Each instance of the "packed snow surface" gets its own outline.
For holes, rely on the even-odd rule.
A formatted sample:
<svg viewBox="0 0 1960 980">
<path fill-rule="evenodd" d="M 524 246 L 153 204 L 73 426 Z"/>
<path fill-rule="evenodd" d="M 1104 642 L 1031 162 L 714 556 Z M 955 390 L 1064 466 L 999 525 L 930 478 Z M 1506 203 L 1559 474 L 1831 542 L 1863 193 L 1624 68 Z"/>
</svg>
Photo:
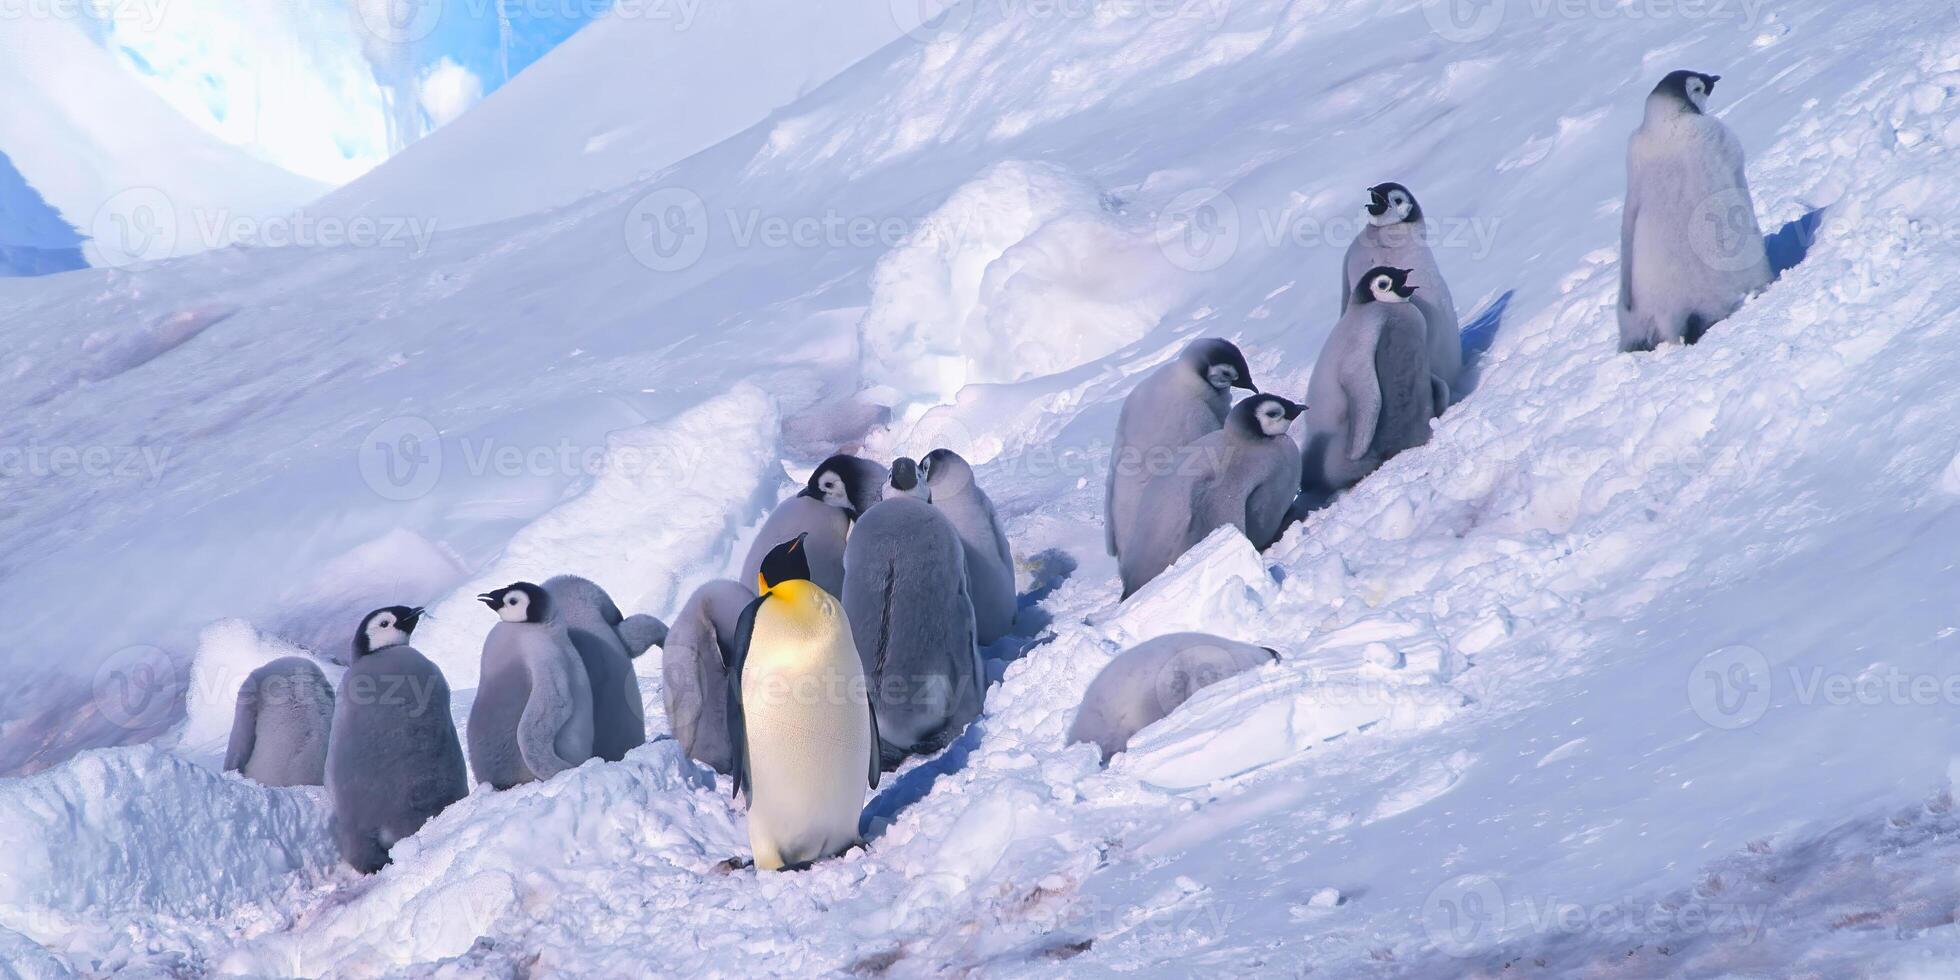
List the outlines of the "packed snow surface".
<svg viewBox="0 0 1960 980">
<path fill-rule="evenodd" d="M 1960 540 L 1960 232 L 1960 18 L 1950 6 L 1808 2 L 1707 11 L 1490 5 L 1468 22 L 1430 5 L 1249 0 L 1229 5 L 971 5 L 894 43 L 759 124 L 634 184 L 535 215 L 435 237 L 427 249 L 233 250 L 142 268 L 0 283 L 0 446 L 77 450 L 11 457 L 27 477 L 0 504 L 0 586 L 8 597 L 0 766 L 33 774 L 0 782 L 0 836 L 18 849 L 0 880 L 0 953 L 23 975 L 715 975 L 1846 976 L 1951 976 L 1960 957 L 1960 822 L 1949 793 L 1957 701 L 1954 541 Z M 484 585 L 563 571 L 593 576 L 630 612 L 673 615 L 694 583 L 730 572 L 769 506 L 840 445 L 885 456 L 943 445 L 965 451 L 1003 516 L 1021 566 L 1020 635 L 993 647 L 987 713 L 946 752 L 889 776 L 865 811 L 866 847 L 798 874 L 717 871 L 747 843 L 730 791 L 665 741 L 502 794 L 480 789 L 395 848 L 396 865 L 366 879 L 335 863 L 320 791 L 265 789 L 213 771 L 227 695 L 251 666 L 301 647 L 331 658 L 381 590 L 433 610 L 416 641 L 444 667 L 465 716 L 488 614 L 468 599 Z M 1429 445 L 1402 455 L 1263 554 L 1219 534 L 1124 604 L 1099 528 L 1106 444 L 1130 385 L 1198 334 L 1237 340 L 1263 390 L 1299 395 L 1339 307 L 1334 285 L 1368 185 L 1403 181 L 1442 231 L 1437 257 L 1465 311 L 1504 309 L 1472 394 L 1439 420 Z M 1677 66 L 1723 74 L 1712 105 L 1741 138 L 1763 227 L 1807 219 L 1798 264 L 1695 347 L 1618 355 L 1613 315 L 1623 144 L 1655 79 Z M 1091 746 L 1062 744 L 1083 689 L 1112 656 L 1143 638 L 1188 629 L 1274 647 L 1282 660 L 1205 688 L 1102 769 Z M 652 653 L 638 663 L 653 733 L 666 732 Z M 623 126 L 648 98 L 587 81 Z M 521 150 L 530 122 L 518 117 L 499 136 Z"/>
</svg>

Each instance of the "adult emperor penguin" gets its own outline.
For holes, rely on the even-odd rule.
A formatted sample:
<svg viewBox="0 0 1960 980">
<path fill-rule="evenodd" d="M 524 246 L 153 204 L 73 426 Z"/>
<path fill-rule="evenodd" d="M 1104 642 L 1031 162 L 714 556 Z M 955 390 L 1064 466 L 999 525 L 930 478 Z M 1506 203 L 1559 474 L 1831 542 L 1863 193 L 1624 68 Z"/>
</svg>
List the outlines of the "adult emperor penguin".
<svg viewBox="0 0 1960 980">
<path fill-rule="evenodd" d="M 974 609 L 969 592 L 963 545 L 951 521 L 923 496 L 929 489 L 912 460 L 900 458 L 892 466 L 892 489 L 858 521 L 846 550 L 844 603 L 865 675 L 871 679 L 878 720 L 883 765 L 892 769 L 909 754 L 928 754 L 944 748 L 981 714 L 986 680 L 978 648 Z"/>
<path fill-rule="evenodd" d="M 762 526 L 744 562 L 740 582 L 754 583 L 764 557 L 774 544 L 808 533 L 805 547 L 813 582 L 834 596 L 841 595 L 845 541 L 854 521 L 879 500 L 888 475 L 883 465 L 850 454 L 837 454 L 820 463 L 799 493 L 779 504 Z"/>
<path fill-rule="evenodd" d="M 312 660 L 302 657 L 283 657 L 253 670 L 239 688 L 224 767 L 267 786 L 323 785 L 334 706 L 334 690 L 322 671 Z"/>
<path fill-rule="evenodd" d="M 954 450 L 942 448 L 931 452 L 918 461 L 918 470 L 928 489 L 928 500 L 945 515 L 952 524 L 963 546 L 969 592 L 974 608 L 978 643 L 984 647 L 1011 633 L 1018 605 L 1013 553 L 990 498 L 977 484 L 970 464 Z"/>
<path fill-rule="evenodd" d="M 556 621 L 564 627 L 584 666 L 592 693 L 592 754 L 607 761 L 618 761 L 645 741 L 645 713 L 642 695 L 631 661 L 667 636 L 667 627 L 651 616 L 624 617 L 605 590 L 586 578 L 562 574 L 546 581 L 543 586 Z"/>
<path fill-rule="evenodd" d="M 841 852 L 859 841 L 858 824 L 867 791 L 880 782 L 877 723 L 847 616 L 837 599 L 811 582 L 803 535 L 776 545 L 761 561 L 758 584 L 761 592 L 740 614 L 729 669 L 728 739 L 733 751 L 735 788 L 748 799 L 749 834 L 756 867 L 765 870 L 799 869 Z"/>
<path fill-rule="evenodd" d="M 343 860 L 362 873 L 373 873 L 388 863 L 392 845 L 416 832 L 426 821 L 468 794 L 469 784 L 462 748 L 452 721 L 450 691 L 440 668 L 407 644 L 423 610 L 397 606 L 375 610 L 363 619 L 352 642 L 353 660 L 342 679 L 326 762 L 326 786 L 334 807 L 333 831 Z"/>
<path fill-rule="evenodd" d="M 1237 387 L 1257 391 L 1242 352 L 1231 342 L 1216 338 L 1201 338 L 1188 344 L 1176 359 L 1157 368 L 1127 395 L 1120 412 L 1106 484 L 1105 539 L 1109 554 L 1120 558 L 1131 531 L 1143 488 L 1156 473 L 1177 468 L 1179 451 L 1205 434 L 1221 429 L 1231 405 L 1230 389 Z"/>
<path fill-rule="evenodd" d="M 1369 187 L 1368 224 L 1347 249 L 1340 301 L 1343 315 L 1352 303 L 1357 282 L 1372 269 L 1384 266 L 1406 269 L 1408 283 L 1419 291 L 1410 300 L 1425 318 L 1430 373 L 1437 379 L 1434 406 L 1439 415 L 1449 405 L 1463 368 L 1462 341 L 1455 305 L 1428 241 L 1429 232 L 1421 206 L 1406 186 L 1391 182 Z"/>
<path fill-rule="evenodd" d="M 1355 484 L 1399 452 L 1428 442 L 1435 396 L 1425 352 L 1426 323 L 1409 300 L 1417 291 L 1402 268 L 1378 267 L 1367 272 L 1356 285 L 1352 303 L 1330 334 L 1311 373 L 1308 390 L 1307 429 L 1303 457 L 1301 511 L 1322 507 L 1337 493 Z"/>
<path fill-rule="evenodd" d="M 1264 550 L 1280 536 L 1300 479 L 1300 450 L 1287 431 L 1303 407 L 1277 395 L 1257 394 L 1235 405 L 1223 429 L 1200 438 L 1187 447 L 1188 462 L 1180 469 L 1154 478 L 1146 488 L 1132 542 L 1118 559 L 1126 599 L 1218 528 L 1230 525 L 1240 530 L 1257 549 Z"/>
<path fill-rule="evenodd" d="M 548 592 L 533 583 L 522 582 L 478 596 L 502 620 L 491 630 L 484 643 L 478 692 L 470 713 L 467 731 L 470 763 L 477 780 L 502 790 L 527 782 L 545 779 L 581 764 L 593 756 L 593 694 L 587 671 L 565 628 L 553 620 L 553 606 Z"/>
<path fill-rule="evenodd" d="M 1644 120 L 1630 138 L 1627 155 L 1628 189 L 1622 219 L 1618 316 L 1622 351 L 1650 350 L 1664 342 L 1695 343 L 1711 325 L 1729 316 L 1751 295 L 1767 286 L 1773 276 L 1745 175 L 1745 154 L 1734 133 L 1705 110 L 1718 76 L 1677 69 L 1663 78 L 1646 99 Z"/>
<path fill-rule="evenodd" d="M 727 708 L 729 703 L 728 664 L 732 661 L 739 620 L 746 606 L 756 598 L 756 587 L 728 580 L 714 580 L 701 585 L 684 604 L 663 646 L 663 697 L 671 730 L 688 756 L 722 773 L 734 772 L 734 761 L 728 738 Z"/>
<path fill-rule="evenodd" d="M 1144 642 L 1116 656 L 1091 682 L 1067 735 L 1067 744 L 1088 743 L 1098 746 L 1103 763 L 1124 750 L 1137 732 L 1164 718 L 1200 690 L 1219 681 L 1279 660 L 1278 651 L 1207 634 L 1189 632 L 1163 635 Z"/>
</svg>

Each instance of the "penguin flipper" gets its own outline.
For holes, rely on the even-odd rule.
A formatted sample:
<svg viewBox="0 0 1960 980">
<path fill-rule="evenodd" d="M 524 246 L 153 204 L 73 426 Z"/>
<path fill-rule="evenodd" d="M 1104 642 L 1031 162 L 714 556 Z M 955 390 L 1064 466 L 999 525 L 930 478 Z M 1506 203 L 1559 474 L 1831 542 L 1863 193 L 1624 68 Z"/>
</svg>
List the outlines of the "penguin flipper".
<svg viewBox="0 0 1960 980">
<path fill-rule="evenodd" d="M 574 714 L 574 686 L 560 657 L 550 657 L 532 661 L 530 673 L 532 688 L 517 727 L 517 747 L 524 764 L 541 781 L 573 767 L 584 760 L 569 761 L 558 754 L 556 742 L 559 731 Z M 574 654 L 571 661 L 578 662 Z"/>
<path fill-rule="evenodd" d="M 876 789 L 880 783 L 882 767 L 879 732 L 875 702 L 871 691 L 867 690 L 866 701 L 869 717 L 871 734 L 869 755 L 868 782 L 869 788 Z"/>
<path fill-rule="evenodd" d="M 230 734 L 223 769 L 228 772 L 241 771 L 248 764 L 255 746 L 256 734 L 256 718 L 259 706 L 258 686 L 256 680 L 248 678 L 247 682 L 241 686 L 235 708 L 234 721 Z"/>
<path fill-rule="evenodd" d="M 625 647 L 630 658 L 637 658 L 653 647 L 665 645 L 670 628 L 656 617 L 646 614 L 637 614 L 616 623 L 616 631 Z"/>
<path fill-rule="evenodd" d="M 1373 342 L 1350 359 L 1340 374 L 1340 384 L 1347 401 L 1348 440 L 1347 455 L 1350 462 L 1358 462 L 1368 455 L 1374 439 L 1382 407 L 1382 398 L 1379 379 L 1375 366 L 1375 358 L 1380 339 L 1379 328 Z"/>
<path fill-rule="evenodd" d="M 1620 288 L 1619 301 L 1621 310 L 1633 311 L 1634 233 L 1639 212 L 1638 202 L 1634 190 L 1630 187 L 1623 212 L 1622 230 L 1620 245 Z"/>
<path fill-rule="evenodd" d="M 741 697 L 742 673 L 754 631 L 757 613 L 768 595 L 764 594 L 751 601 L 744 609 L 739 618 L 727 671 L 727 723 L 734 792 L 752 798 L 748 780 L 749 776 L 746 758 L 746 728 Z"/>
</svg>

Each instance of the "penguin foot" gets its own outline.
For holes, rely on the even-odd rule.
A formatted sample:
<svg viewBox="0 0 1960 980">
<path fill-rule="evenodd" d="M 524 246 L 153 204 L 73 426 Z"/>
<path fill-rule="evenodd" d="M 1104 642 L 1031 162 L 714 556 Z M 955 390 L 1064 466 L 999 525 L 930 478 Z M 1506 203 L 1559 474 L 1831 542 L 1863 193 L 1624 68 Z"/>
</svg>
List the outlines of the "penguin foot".
<svg viewBox="0 0 1960 980">
<path fill-rule="evenodd" d="M 718 863 L 711 868 L 711 872 L 718 875 L 727 875 L 742 870 L 747 870 L 754 867 L 754 861 L 748 858 L 732 857 Z"/>
</svg>

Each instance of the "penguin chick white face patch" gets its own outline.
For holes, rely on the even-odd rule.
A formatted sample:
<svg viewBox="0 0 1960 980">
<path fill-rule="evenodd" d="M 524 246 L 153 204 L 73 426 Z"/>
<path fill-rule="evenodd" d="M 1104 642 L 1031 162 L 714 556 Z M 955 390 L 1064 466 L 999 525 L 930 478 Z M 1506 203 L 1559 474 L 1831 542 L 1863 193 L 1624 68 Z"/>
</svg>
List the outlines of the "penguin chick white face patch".
<svg viewBox="0 0 1960 980">
<path fill-rule="evenodd" d="M 1709 94 L 1706 84 L 1698 77 L 1691 77 L 1686 81 L 1685 88 L 1689 101 L 1699 110 L 1706 111 Z"/>
<path fill-rule="evenodd" d="M 1235 367 L 1227 364 L 1213 364 L 1207 370 L 1207 381 L 1213 387 L 1220 390 L 1227 390 L 1236 385 L 1239 379 L 1239 373 Z"/>
<path fill-rule="evenodd" d="M 834 472 L 827 472 L 818 479 L 817 486 L 825 503 L 840 508 L 851 508 L 851 502 L 844 482 L 841 476 Z"/>
<path fill-rule="evenodd" d="M 528 620 L 530 597 L 521 590 L 511 589 L 503 598 L 498 609 L 499 618 L 506 622 L 522 623 Z"/>
<path fill-rule="evenodd" d="M 371 651 L 408 643 L 409 635 L 401 629 L 393 613 L 383 612 L 374 617 L 369 623 L 366 633 Z"/>
<path fill-rule="evenodd" d="M 1278 436 L 1286 433 L 1290 423 L 1286 416 L 1285 411 L 1277 402 L 1261 405 L 1257 413 L 1262 431 L 1268 436 Z"/>
</svg>

